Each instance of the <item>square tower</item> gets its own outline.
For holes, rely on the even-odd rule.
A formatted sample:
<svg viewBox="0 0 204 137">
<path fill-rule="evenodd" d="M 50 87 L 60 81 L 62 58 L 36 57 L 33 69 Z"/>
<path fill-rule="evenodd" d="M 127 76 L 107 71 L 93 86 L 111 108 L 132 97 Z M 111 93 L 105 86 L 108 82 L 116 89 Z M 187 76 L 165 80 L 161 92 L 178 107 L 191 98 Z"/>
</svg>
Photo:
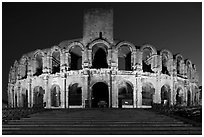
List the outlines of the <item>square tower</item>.
<svg viewBox="0 0 204 137">
<path fill-rule="evenodd" d="M 100 38 L 104 39 L 111 43 L 113 43 L 113 10 L 111 9 L 98 8 L 96 9 L 88 9 L 87 12 L 86 10 L 84 15 L 83 34 L 83 44 L 86 45 L 95 39 Z"/>
</svg>

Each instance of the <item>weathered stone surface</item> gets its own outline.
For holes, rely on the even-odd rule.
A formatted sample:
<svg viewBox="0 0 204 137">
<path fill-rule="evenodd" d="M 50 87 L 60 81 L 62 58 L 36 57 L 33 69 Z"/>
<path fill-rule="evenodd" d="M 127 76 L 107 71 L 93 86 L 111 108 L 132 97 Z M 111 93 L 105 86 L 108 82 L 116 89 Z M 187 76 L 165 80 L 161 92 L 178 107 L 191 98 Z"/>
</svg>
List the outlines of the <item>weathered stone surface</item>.
<svg viewBox="0 0 204 137">
<path fill-rule="evenodd" d="M 78 39 L 61 42 L 58 46 L 54 46 L 49 49 L 39 49 L 28 54 L 24 54 L 19 61 L 15 61 L 10 70 L 8 88 L 8 95 L 9 107 L 28 107 L 43 106 L 47 108 L 92 107 L 94 98 L 98 98 L 103 100 L 103 98 L 93 96 L 93 86 L 97 83 L 104 82 L 107 86 L 107 90 L 108 97 L 106 99 L 110 107 L 116 108 L 121 107 L 141 108 L 142 107 L 151 107 L 152 103 L 161 103 L 165 105 L 194 105 L 199 104 L 199 99 L 198 76 L 195 65 L 189 60 L 184 60 L 181 54 L 174 55 L 168 50 L 157 51 L 155 47 L 149 44 L 142 45 L 140 48 L 129 42 L 125 41 L 114 41 L 113 36 L 113 10 L 96 10 L 86 13 L 84 25 L 83 39 Z M 70 97 L 75 97 L 72 103 L 77 105 L 70 105 Z M 93 64 L 101 67 L 93 68 Z M 98 57 L 97 63 L 93 61 Z M 123 46 L 125 50 L 120 50 Z M 97 91 L 105 93 L 107 91 Z M 72 87 L 74 84 L 75 88 Z"/>
</svg>

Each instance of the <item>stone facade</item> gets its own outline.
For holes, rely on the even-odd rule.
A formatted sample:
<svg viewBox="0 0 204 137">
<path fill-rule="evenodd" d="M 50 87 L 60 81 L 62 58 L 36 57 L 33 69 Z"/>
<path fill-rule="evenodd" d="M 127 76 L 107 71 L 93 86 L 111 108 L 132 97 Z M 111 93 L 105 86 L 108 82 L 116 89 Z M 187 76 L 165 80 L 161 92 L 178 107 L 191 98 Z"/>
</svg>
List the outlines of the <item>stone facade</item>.
<svg viewBox="0 0 204 137">
<path fill-rule="evenodd" d="M 43 106 L 47 108 L 75 108 L 98 107 L 104 103 L 107 107 L 118 108 L 140 108 L 151 107 L 153 103 L 168 105 L 182 105 L 186 106 L 197 105 L 199 99 L 198 76 L 195 65 L 188 59 L 184 60 L 183 56 L 179 54 L 174 55 L 168 50 L 164 49 L 159 51 L 153 46 L 149 44 L 144 44 L 139 47 L 127 41 L 114 40 L 113 35 L 113 11 L 109 9 L 92 9 L 87 11 L 84 16 L 84 30 L 82 39 L 77 39 L 64 41 L 59 44 L 48 49 L 39 49 L 30 53 L 23 55 L 20 60 L 14 62 L 14 65 L 10 68 L 8 87 L 8 97 L 9 107 L 36 107 Z"/>
</svg>

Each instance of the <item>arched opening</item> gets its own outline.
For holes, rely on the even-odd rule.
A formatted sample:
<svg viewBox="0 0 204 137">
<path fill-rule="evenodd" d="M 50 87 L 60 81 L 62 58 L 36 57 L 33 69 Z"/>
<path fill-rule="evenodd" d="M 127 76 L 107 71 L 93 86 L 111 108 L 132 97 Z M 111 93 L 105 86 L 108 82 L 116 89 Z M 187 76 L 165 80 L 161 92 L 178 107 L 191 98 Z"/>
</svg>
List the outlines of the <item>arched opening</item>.
<svg viewBox="0 0 204 137">
<path fill-rule="evenodd" d="M 176 62 L 177 65 L 176 66 L 177 70 L 177 74 L 181 74 L 181 64 L 182 58 L 183 57 L 179 56 L 177 58 L 177 64 Z"/>
<path fill-rule="evenodd" d="M 22 104 L 23 102 L 22 106 L 25 108 L 29 107 L 28 106 L 28 90 L 27 89 L 23 89 L 22 92 Z"/>
<path fill-rule="evenodd" d="M 108 85 L 102 82 L 99 82 L 95 84 L 92 87 L 92 106 L 93 108 L 104 107 L 108 107 L 109 105 L 109 94 Z"/>
<path fill-rule="evenodd" d="M 71 61 L 70 66 L 70 70 L 78 70 L 82 69 L 82 51 L 81 46 L 80 48 L 77 44 L 76 46 L 73 46 L 70 50 Z"/>
<path fill-rule="evenodd" d="M 52 54 L 52 74 L 59 73 L 60 71 L 60 52 L 58 51 L 54 51 Z"/>
<path fill-rule="evenodd" d="M 34 75 L 34 76 L 38 76 L 42 74 L 43 72 L 43 61 L 42 60 L 43 56 L 41 54 L 37 54 L 35 58 L 35 63 L 36 69 Z"/>
<path fill-rule="evenodd" d="M 152 106 L 153 102 L 153 96 L 155 93 L 155 89 L 151 83 L 144 83 L 142 87 L 142 105 L 151 106 Z"/>
<path fill-rule="evenodd" d="M 21 71 L 20 69 L 21 73 L 21 78 L 23 79 L 27 78 L 28 66 L 28 62 L 26 58 L 24 58 L 21 65 Z"/>
<path fill-rule="evenodd" d="M 145 48 L 143 49 L 142 60 L 142 66 L 143 72 L 149 72 L 153 73 L 153 72 L 151 68 L 152 56 L 151 55 L 152 53 L 151 49 L 147 48 Z"/>
<path fill-rule="evenodd" d="M 176 104 L 178 105 L 182 105 L 183 103 L 183 89 L 182 88 L 178 88 L 176 92 Z"/>
<path fill-rule="evenodd" d="M 53 85 L 51 89 L 51 106 L 55 107 L 59 107 L 61 102 L 60 97 L 60 87 L 57 85 Z"/>
<path fill-rule="evenodd" d="M 190 106 L 191 104 L 191 93 L 189 89 L 187 92 L 187 106 Z"/>
<path fill-rule="evenodd" d="M 124 83 L 121 83 L 119 88 L 118 95 L 118 106 L 119 108 L 128 107 L 133 107 L 133 86 L 131 85 L 127 82 L 122 82 Z"/>
<path fill-rule="evenodd" d="M 169 90 L 171 90 L 169 85 L 163 85 L 161 89 L 161 104 L 165 106 L 169 106 L 170 105 L 171 91 Z"/>
<path fill-rule="evenodd" d="M 162 73 L 165 74 L 166 74 L 170 76 L 168 69 L 168 54 L 166 53 L 165 55 L 163 52 L 162 57 Z"/>
<path fill-rule="evenodd" d="M 43 107 L 43 101 L 44 91 L 42 87 L 38 86 L 34 88 L 33 97 L 33 107 Z"/>
<path fill-rule="evenodd" d="M 76 83 L 69 86 L 69 105 L 72 106 L 81 106 L 82 104 L 82 87 L 78 85 L 80 84 Z"/>
<path fill-rule="evenodd" d="M 101 68 L 108 68 L 107 59 L 107 51 L 104 47 L 104 44 L 98 43 L 100 44 L 96 44 L 93 48 L 92 52 L 93 56 L 92 61 L 92 68 L 100 69 Z"/>
<path fill-rule="evenodd" d="M 130 48 L 126 45 L 121 46 L 118 50 L 118 69 L 121 70 L 125 70 L 130 71 L 132 70 L 131 61 L 131 53 Z"/>
</svg>

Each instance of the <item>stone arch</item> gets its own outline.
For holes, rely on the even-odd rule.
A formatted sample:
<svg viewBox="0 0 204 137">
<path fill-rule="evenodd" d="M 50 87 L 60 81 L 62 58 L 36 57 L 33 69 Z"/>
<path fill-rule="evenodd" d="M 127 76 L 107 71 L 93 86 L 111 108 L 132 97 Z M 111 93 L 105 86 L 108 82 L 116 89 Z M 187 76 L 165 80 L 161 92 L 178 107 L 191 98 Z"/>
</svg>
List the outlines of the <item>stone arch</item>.
<svg viewBox="0 0 204 137">
<path fill-rule="evenodd" d="M 153 73 L 152 67 L 154 60 L 153 60 L 155 55 L 157 55 L 157 52 L 155 48 L 151 45 L 147 44 L 143 45 L 140 49 L 140 50 L 142 53 L 142 66 L 143 72 L 149 72 Z"/>
<path fill-rule="evenodd" d="M 45 91 L 44 90 L 41 86 L 35 86 L 33 90 L 33 107 L 43 107 L 43 102 L 44 104 L 43 100 Z"/>
<path fill-rule="evenodd" d="M 95 108 L 100 107 L 108 107 L 109 105 L 109 91 L 108 84 L 104 82 L 95 82 L 91 87 L 91 107 Z"/>
<path fill-rule="evenodd" d="M 126 41 L 121 41 L 123 42 L 119 42 L 116 46 L 116 50 L 119 50 L 120 47 L 124 45 L 128 46 L 131 52 L 137 51 L 136 50 L 136 49 L 135 45 L 131 43 Z"/>
<path fill-rule="evenodd" d="M 69 86 L 68 92 L 69 90 L 69 96 L 68 94 L 69 100 L 68 98 L 69 102 L 69 106 L 81 106 L 82 104 L 82 86 L 78 83 L 73 82 L 73 84 L 72 82 Z"/>
<path fill-rule="evenodd" d="M 164 84 L 161 88 L 161 94 L 160 92 L 161 98 L 161 104 L 165 106 L 169 106 L 170 105 L 171 97 L 171 89 L 169 85 L 170 84 Z"/>
<path fill-rule="evenodd" d="M 151 106 L 152 106 L 153 102 L 153 96 L 155 93 L 155 89 L 152 83 L 148 82 L 146 82 L 142 84 L 142 105 Z"/>
<path fill-rule="evenodd" d="M 74 41 L 76 42 L 72 42 L 68 45 L 67 50 L 67 52 L 69 52 L 71 48 L 72 48 L 77 45 L 78 46 L 82 49 L 83 52 L 85 49 L 84 45 L 82 43 L 78 42 Z"/>
<path fill-rule="evenodd" d="M 192 62 L 188 59 L 186 59 L 185 62 L 187 74 L 187 76 L 190 80 L 191 79 L 192 73 Z"/>
<path fill-rule="evenodd" d="M 155 47 L 149 44 L 147 44 L 143 45 L 140 49 L 141 53 L 142 51 L 143 53 L 144 49 L 148 48 L 147 49 L 151 50 L 151 55 L 156 55 L 157 53 L 157 51 Z"/>
<path fill-rule="evenodd" d="M 51 91 L 51 106 L 54 107 L 60 107 L 61 103 L 61 90 L 59 85 L 54 84 L 53 86 L 52 84 Z"/>
<path fill-rule="evenodd" d="M 69 56 L 68 58 L 69 62 L 70 70 L 78 70 L 82 69 L 82 56 L 83 56 L 82 54 L 83 50 L 82 46 L 76 45 L 74 45 L 70 47 L 69 50 Z"/>
<path fill-rule="evenodd" d="M 183 56 L 181 54 L 177 54 L 175 57 L 176 61 L 176 66 L 177 74 L 182 74 L 183 70 L 183 65 L 182 67 L 183 60 Z"/>
<path fill-rule="evenodd" d="M 180 105 L 178 106 L 183 105 L 184 99 L 184 89 L 180 86 L 179 86 L 176 91 L 176 105 Z"/>
<path fill-rule="evenodd" d="M 160 54 L 162 61 L 162 73 L 165 74 L 170 75 L 171 70 L 171 66 L 173 65 L 171 61 L 173 58 L 172 53 L 169 51 L 165 49 L 164 49 L 162 50 L 161 50 Z"/>
<path fill-rule="evenodd" d="M 118 51 L 118 69 L 121 70 L 126 70 L 131 71 L 132 69 L 132 65 L 134 61 L 134 57 L 133 54 L 134 56 L 133 52 L 137 51 L 136 50 L 135 46 L 132 44 L 128 42 L 119 42 L 121 43 L 117 44 L 116 50 Z"/>
<path fill-rule="evenodd" d="M 97 45 L 95 44 L 100 44 L 101 43 L 106 46 L 107 51 L 109 49 L 111 49 L 111 44 L 106 41 L 102 39 L 98 39 L 93 41 L 88 45 L 88 49 L 92 50 L 93 46 Z"/>
<path fill-rule="evenodd" d="M 36 50 L 34 53 L 34 74 L 32 75 L 37 76 L 38 76 L 42 74 L 43 72 L 43 64 L 44 52 L 40 50 Z"/>
<path fill-rule="evenodd" d="M 26 88 L 22 88 L 21 94 L 22 100 L 21 99 L 22 105 L 22 107 L 27 108 L 28 106 L 28 90 Z"/>
<path fill-rule="evenodd" d="M 118 89 L 118 106 L 119 108 L 128 107 L 133 107 L 133 94 L 134 88 L 133 84 L 129 81 L 123 80 L 125 81 L 120 82 Z"/>
<path fill-rule="evenodd" d="M 51 62 L 52 74 L 59 73 L 60 72 L 61 60 L 62 51 L 61 50 L 58 46 L 55 46 L 51 48 L 51 56 L 52 58 L 50 59 L 53 59 L 49 62 Z"/>
</svg>

